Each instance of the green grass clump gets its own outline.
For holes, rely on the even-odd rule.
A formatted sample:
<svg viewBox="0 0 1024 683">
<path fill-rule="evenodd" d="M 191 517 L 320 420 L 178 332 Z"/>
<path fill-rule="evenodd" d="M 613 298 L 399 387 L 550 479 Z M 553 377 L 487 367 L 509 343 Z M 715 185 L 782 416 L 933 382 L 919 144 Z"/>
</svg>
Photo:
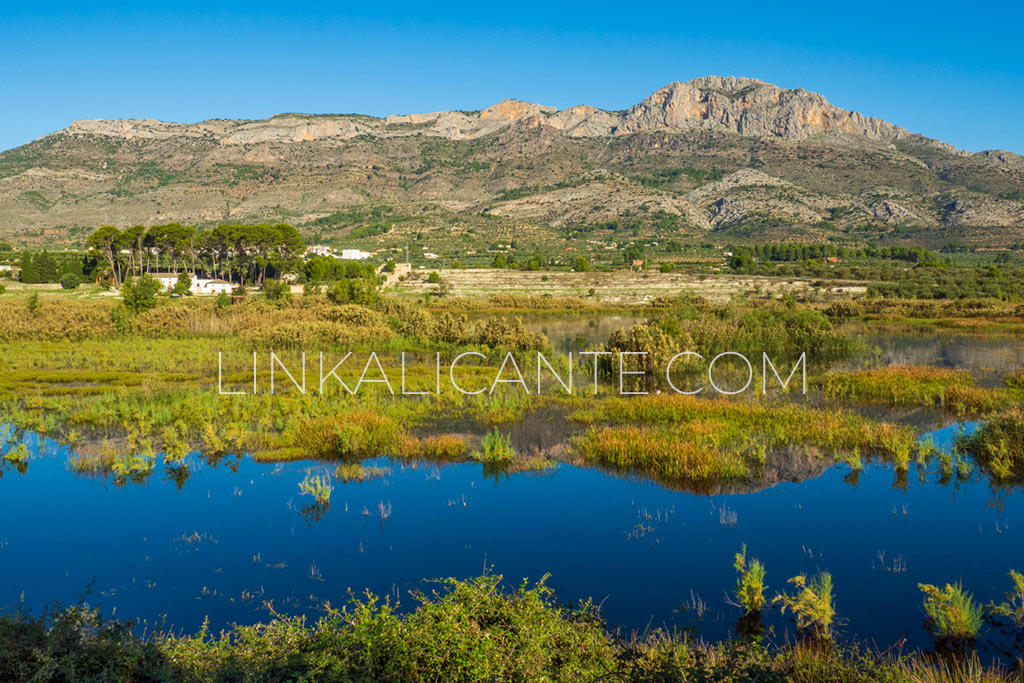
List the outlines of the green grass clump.
<svg viewBox="0 0 1024 683">
<path fill-rule="evenodd" d="M 307 470 L 305 478 L 299 484 L 300 492 L 304 495 L 311 495 L 319 506 L 328 506 L 333 490 L 329 477 L 321 475 L 314 475 Z"/>
<path fill-rule="evenodd" d="M 737 599 L 748 613 L 757 613 L 763 608 L 766 602 L 764 592 L 766 588 L 765 579 L 766 571 L 764 566 L 759 560 L 752 558 L 747 560 L 747 548 L 744 543 L 741 552 L 736 554 L 734 562 L 734 567 L 738 573 L 736 595 Z"/>
<path fill-rule="evenodd" d="M 701 428 L 672 426 L 642 426 L 622 425 L 591 428 L 573 440 L 573 452 L 587 461 L 622 471 L 637 472 L 667 483 L 679 484 L 700 492 L 709 492 L 716 483 L 745 480 L 752 475 L 752 458 L 738 450 L 721 449 L 718 443 L 721 432 L 715 425 L 705 424 Z"/>
<path fill-rule="evenodd" d="M 357 410 L 346 414 L 326 416 L 309 420 L 300 427 L 297 442 L 311 455 L 324 458 L 370 458 L 399 452 L 402 442 L 402 428 L 395 418 L 369 410 Z"/>
<path fill-rule="evenodd" d="M 16 464 L 22 464 L 28 461 L 29 455 L 27 447 L 23 442 L 16 447 L 9 450 L 2 456 L 5 461 Z"/>
<path fill-rule="evenodd" d="M 964 590 L 959 582 L 954 584 L 946 584 L 943 590 L 929 584 L 918 584 L 919 589 L 924 593 L 924 608 L 927 615 L 929 624 L 935 634 L 940 640 L 957 641 L 970 641 L 976 638 L 983 623 L 983 610 L 974 600 L 972 595 Z"/>
<path fill-rule="evenodd" d="M 1006 377 L 1004 382 L 1006 386 L 1012 389 L 1024 390 L 1024 368 L 1016 370 Z"/>
<path fill-rule="evenodd" d="M 926 366 L 889 366 L 883 368 L 854 371 L 837 371 L 826 374 L 823 381 L 823 390 L 826 396 L 834 400 L 879 403 L 896 406 L 915 405 L 942 407 L 947 412 L 959 415 L 992 413 L 1024 399 L 1024 393 L 1012 386 L 1006 389 L 987 389 L 976 386 L 968 371 Z"/>
<path fill-rule="evenodd" d="M 971 386 L 973 382 L 967 371 L 923 366 L 890 366 L 882 368 L 854 371 L 838 371 L 827 374 L 824 379 L 823 391 L 831 399 L 880 402 L 892 405 L 943 405 L 946 392 L 951 388 Z"/>
<path fill-rule="evenodd" d="M 402 440 L 401 449 L 402 457 L 413 459 L 421 459 L 446 462 L 451 461 L 458 461 L 465 458 L 467 451 L 466 439 L 460 436 L 448 434 L 440 434 L 419 438 L 407 436 Z"/>
<path fill-rule="evenodd" d="M 791 611 L 800 630 L 813 633 L 822 640 L 831 640 L 835 612 L 832 576 L 827 572 L 823 572 L 809 579 L 803 573 L 788 580 L 798 590 L 792 595 L 781 593 L 774 598 L 773 602 L 782 603 L 782 612 Z"/>
<path fill-rule="evenodd" d="M 1016 409 L 1003 414 L 991 417 L 973 434 L 958 438 L 958 448 L 971 455 L 983 470 L 998 482 L 1010 482 L 1024 480 L 1024 416 Z"/>
<path fill-rule="evenodd" d="M 475 453 L 474 457 L 478 460 L 486 464 L 496 464 L 507 463 L 515 458 L 516 452 L 512 446 L 510 436 L 495 429 L 483 436 L 481 444 L 481 450 Z"/>
<path fill-rule="evenodd" d="M 1008 618 L 1019 628 L 1024 629 L 1024 574 L 1011 569 L 1008 574 L 1013 584 L 1013 590 L 1004 594 L 1004 599 L 1001 603 L 989 605 L 989 613 L 994 616 Z"/>
<path fill-rule="evenodd" d="M 636 471 L 669 482 L 673 481 L 698 488 L 719 481 L 735 481 L 750 478 L 765 463 L 768 450 L 801 447 L 816 455 L 843 459 L 854 450 L 873 453 L 892 460 L 904 470 L 916 445 L 914 433 L 909 427 L 874 422 L 858 415 L 835 410 L 825 411 L 798 405 L 771 405 L 720 398 L 708 399 L 668 394 L 631 399 L 613 398 L 581 406 L 569 416 L 573 421 L 612 424 L 591 429 L 573 440 L 573 452 L 585 460 L 620 469 Z"/>
</svg>

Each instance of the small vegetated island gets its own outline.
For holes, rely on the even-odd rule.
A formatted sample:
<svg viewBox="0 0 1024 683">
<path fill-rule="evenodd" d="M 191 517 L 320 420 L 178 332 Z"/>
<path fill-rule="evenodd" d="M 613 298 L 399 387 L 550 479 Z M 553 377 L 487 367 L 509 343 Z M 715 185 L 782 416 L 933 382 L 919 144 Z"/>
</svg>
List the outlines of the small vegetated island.
<svg viewBox="0 0 1024 683">
<path fill-rule="evenodd" d="M 510 101 L 483 112 L 442 112 L 427 118 L 326 117 L 333 137 L 293 148 L 296 168 L 235 160 L 236 147 L 291 144 L 300 115 L 249 123 L 212 122 L 188 144 L 197 163 L 175 169 L 162 161 L 182 130 L 157 122 L 158 132 L 131 143 L 103 122 L 88 122 L 0 155 L 0 177 L 15 177 L 38 164 L 73 167 L 104 150 L 117 174 L 75 204 L 84 217 L 115 204 L 126 224 L 77 229 L 70 207 L 40 189 L 0 200 L 0 219 L 20 211 L 40 232 L 4 233 L 0 298 L 0 577 L 0 680 L 671 680 L 912 681 L 1021 680 L 1024 633 L 1020 487 L 1024 480 L 1024 241 L 1017 215 L 1024 183 L 1019 157 L 1006 153 L 962 154 L 893 126 L 829 108 L 845 132 L 798 128 L 769 102 L 803 106 L 808 95 L 747 79 L 702 79 L 669 87 L 630 111 L 555 111 Z M 203 223 L 209 187 L 241 206 L 249 195 L 292 186 L 348 189 L 366 202 L 319 210 L 282 189 L 282 205 L 224 223 Z M 767 111 L 779 124 L 757 134 L 689 121 L 673 103 L 694 96 L 721 114 L 739 106 Z M 181 223 L 134 224 L 137 200 L 184 196 Z M 441 186 L 460 192 L 462 211 L 418 193 Z M 865 180 L 866 166 L 885 178 L 885 192 Z M 948 228 L 978 222 L 956 242 Z"/>
</svg>

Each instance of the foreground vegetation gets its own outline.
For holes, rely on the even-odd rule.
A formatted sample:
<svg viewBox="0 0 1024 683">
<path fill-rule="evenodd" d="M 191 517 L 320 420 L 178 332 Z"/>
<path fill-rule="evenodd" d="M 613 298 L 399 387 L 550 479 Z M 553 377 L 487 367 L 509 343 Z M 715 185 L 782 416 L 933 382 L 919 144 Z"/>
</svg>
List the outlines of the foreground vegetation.
<svg viewBox="0 0 1024 683">
<path fill-rule="evenodd" d="M 598 608 L 589 600 L 575 607 L 560 605 L 545 580 L 506 591 L 498 575 L 465 580 L 447 579 L 431 594 L 414 594 L 415 610 L 407 611 L 373 594 L 354 598 L 343 609 L 328 608 L 326 615 L 313 623 L 301 617 L 276 616 L 272 621 L 211 635 L 205 628 L 193 636 L 162 632 L 136 637 L 130 623 L 104 620 L 98 610 L 82 605 L 52 610 L 38 618 L 20 610 L 0 618 L 0 680 L 349 681 L 478 681 L 483 680 L 764 681 L 936 683 L 946 681 L 1019 681 L 1004 668 L 984 668 L 975 654 L 948 658 L 835 645 L 830 641 L 818 597 L 807 592 L 822 589 L 821 577 L 808 584 L 803 576 L 793 578 L 801 592 L 779 597 L 811 631 L 797 641 L 773 646 L 760 638 L 731 640 L 714 645 L 658 630 L 626 638 L 606 630 Z"/>
</svg>

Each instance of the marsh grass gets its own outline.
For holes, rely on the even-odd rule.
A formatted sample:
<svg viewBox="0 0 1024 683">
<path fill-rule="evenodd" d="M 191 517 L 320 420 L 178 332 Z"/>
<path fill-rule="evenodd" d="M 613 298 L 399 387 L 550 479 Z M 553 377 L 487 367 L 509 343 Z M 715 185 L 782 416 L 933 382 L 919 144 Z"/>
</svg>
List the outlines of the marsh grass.
<svg viewBox="0 0 1024 683">
<path fill-rule="evenodd" d="M 852 451 L 871 453 L 892 460 L 898 468 L 906 469 L 916 446 L 913 430 L 906 427 L 875 422 L 854 414 L 835 410 L 825 411 L 792 404 L 773 405 L 724 399 L 702 399 L 690 396 L 652 395 L 636 399 L 614 398 L 587 404 L 576 402 L 570 420 L 608 426 L 593 426 L 572 441 L 573 452 L 586 461 L 690 485 L 701 491 L 716 482 L 745 480 L 757 475 L 764 465 L 769 451 L 786 448 L 805 448 L 809 454 L 845 460 Z"/>
<path fill-rule="evenodd" d="M 809 579 L 806 575 L 801 574 L 793 577 L 788 580 L 796 590 L 793 594 L 780 593 L 772 601 L 780 604 L 783 612 L 791 611 L 798 627 L 803 632 L 812 633 L 819 638 L 827 641 L 832 639 L 832 628 L 835 617 L 835 610 L 833 594 L 833 582 L 830 572 L 822 572 Z"/>
<path fill-rule="evenodd" d="M 747 613 L 759 613 L 766 603 L 764 592 L 767 587 L 765 583 L 766 570 L 763 564 L 757 559 L 747 557 L 747 546 L 744 544 L 740 553 L 735 554 L 734 567 L 738 575 L 737 579 L 736 596 L 738 603 L 743 606 Z"/>
<path fill-rule="evenodd" d="M 468 446 L 466 439 L 462 436 L 450 434 L 440 434 L 416 438 L 408 435 L 403 436 L 401 444 L 401 454 L 403 458 L 428 460 L 444 462 L 451 462 L 464 460 L 467 456 Z"/>
<path fill-rule="evenodd" d="M 507 464 L 516 457 L 516 452 L 512 446 L 510 437 L 495 428 L 483 436 L 480 450 L 474 453 L 474 459 L 489 465 Z"/>
<path fill-rule="evenodd" d="M 962 436 L 957 440 L 957 448 L 971 455 L 982 470 L 998 483 L 1017 482 L 1024 481 L 1024 415 L 1016 408 L 1005 413 L 988 418 L 972 435 Z"/>
<path fill-rule="evenodd" d="M 988 606 L 988 611 L 991 615 L 1008 619 L 1019 629 L 1024 629 L 1024 574 L 1011 569 L 1007 574 L 1012 583 L 1012 590 L 1004 594 L 1004 600 L 999 603 L 993 603 Z"/>
<path fill-rule="evenodd" d="M 327 606 L 325 615 L 316 621 L 273 613 L 269 622 L 232 628 L 214 635 L 205 626 L 194 634 L 149 630 L 143 638 L 133 634 L 133 623 L 104 620 L 98 610 L 82 604 L 66 608 L 55 607 L 36 617 L 19 608 L 0 617 L 0 680 L 53 680 L 56 669 L 65 680 L 170 680 L 194 683 L 209 681 L 541 681 L 749 681 L 813 683 L 1008 683 L 1012 677 L 1001 667 L 984 668 L 975 653 L 949 660 L 806 641 L 769 646 L 761 642 L 726 641 L 715 645 L 657 629 L 625 639 L 607 631 L 599 609 L 589 600 L 572 607 L 560 603 L 545 580 L 506 589 L 499 574 L 464 580 L 444 579 L 433 592 L 412 594 L 413 610 L 369 593 L 355 596 L 342 609 Z"/>
<path fill-rule="evenodd" d="M 853 371 L 832 371 L 823 376 L 821 385 L 825 396 L 835 401 L 845 402 L 878 403 L 895 406 L 917 405 L 938 407 L 949 413 L 960 416 L 989 414 L 1024 401 L 1024 391 L 1016 388 L 1002 389 L 988 389 L 976 386 L 968 371 L 926 366 L 889 366 L 883 368 Z"/>
<path fill-rule="evenodd" d="M 918 584 L 919 589 L 924 593 L 924 609 L 928 619 L 928 623 L 937 638 L 942 641 L 961 642 L 975 640 L 983 624 L 983 608 L 974 601 L 972 594 L 964 590 L 961 584 L 958 582 L 953 584 L 947 584 L 942 590 L 931 584 Z"/>
<path fill-rule="evenodd" d="M 315 475 L 308 469 L 304 478 L 299 484 L 299 489 L 301 494 L 310 496 L 315 500 L 316 504 L 322 507 L 329 505 L 331 496 L 333 491 L 333 486 L 329 477 L 325 475 Z"/>
<path fill-rule="evenodd" d="M 27 447 L 23 442 L 3 453 L 2 458 L 7 462 L 15 464 L 23 464 L 27 462 L 29 458 L 29 452 Z"/>
<path fill-rule="evenodd" d="M 127 483 L 141 483 L 146 481 L 156 467 L 156 457 L 153 453 L 124 452 L 109 444 L 105 444 L 96 450 L 73 452 L 68 459 L 68 467 L 74 474 L 101 477 L 112 477 L 115 485 L 122 486 Z"/>
<path fill-rule="evenodd" d="M 362 459 L 398 453 L 402 442 L 402 430 L 397 419 L 368 410 L 356 410 L 346 414 L 321 417 L 307 421 L 299 427 L 298 440 L 311 455 L 322 458 L 339 458 Z"/>
<path fill-rule="evenodd" d="M 390 470 L 386 468 L 370 466 L 365 466 L 361 463 L 342 463 L 337 466 L 334 471 L 334 478 L 340 480 L 344 483 L 359 482 L 386 477 L 390 474 Z"/>
</svg>

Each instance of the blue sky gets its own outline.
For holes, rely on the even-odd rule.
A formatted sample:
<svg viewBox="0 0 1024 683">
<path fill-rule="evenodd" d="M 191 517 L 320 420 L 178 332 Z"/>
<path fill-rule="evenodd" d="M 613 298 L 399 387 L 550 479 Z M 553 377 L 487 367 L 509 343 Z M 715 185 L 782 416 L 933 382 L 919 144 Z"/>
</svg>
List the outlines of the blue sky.
<svg viewBox="0 0 1024 683">
<path fill-rule="evenodd" d="M 564 3 L 360 4 L 262 3 L 255 1 L 241 5 L 176 3 L 173 7 L 126 11 L 86 4 L 50 4 L 45 10 L 0 8 L 0 150 L 17 146 L 84 118 L 146 117 L 189 122 L 212 118 L 264 118 L 280 112 L 392 114 L 441 109 L 480 109 L 508 96 L 562 107 L 583 103 L 613 110 L 628 107 L 666 83 L 711 74 L 757 77 L 784 87 L 801 87 L 823 93 L 833 104 L 872 115 L 971 151 L 998 148 L 1024 153 L 1024 54 L 1019 46 L 1024 9 L 1007 3 L 821 3 L 806 6 L 771 3 L 636 3 L 569 5 Z"/>
</svg>

